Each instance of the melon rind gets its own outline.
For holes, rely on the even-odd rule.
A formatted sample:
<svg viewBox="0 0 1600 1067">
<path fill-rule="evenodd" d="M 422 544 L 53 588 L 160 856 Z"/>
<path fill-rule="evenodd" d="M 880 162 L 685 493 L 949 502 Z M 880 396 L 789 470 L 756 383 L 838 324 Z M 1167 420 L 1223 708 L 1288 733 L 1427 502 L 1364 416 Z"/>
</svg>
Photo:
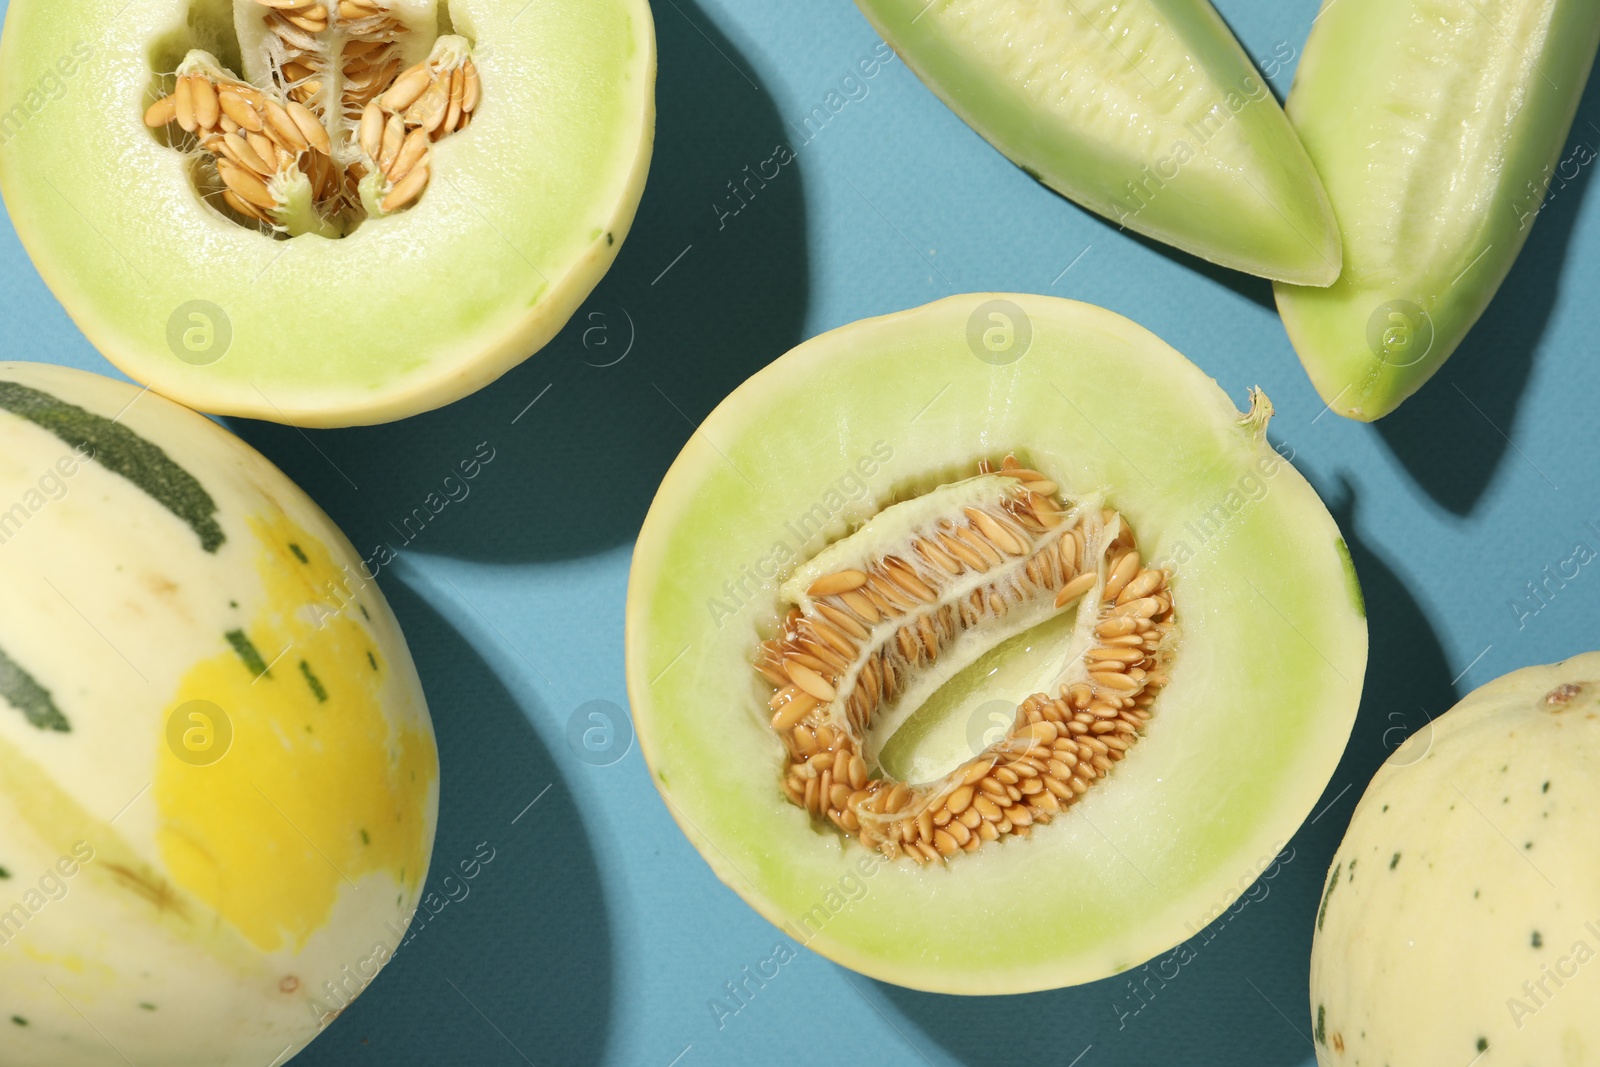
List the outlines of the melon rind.
<svg viewBox="0 0 1600 1067">
<path fill-rule="evenodd" d="M 1319 1064 L 1329 1067 L 1369 1064 L 1466 1063 L 1499 1064 L 1589 1064 L 1600 1044 L 1594 994 L 1600 974 L 1600 854 L 1594 844 L 1600 804 L 1600 653 L 1586 653 L 1556 664 L 1523 668 L 1480 687 L 1397 749 L 1371 782 L 1333 859 L 1317 920 L 1311 967 L 1311 1014 Z"/>
<path fill-rule="evenodd" d="M 1287 101 L 1287 113 L 1323 178 L 1344 238 L 1344 273 L 1330 288 L 1275 285 L 1276 302 L 1290 338 L 1318 392 L 1334 412 L 1368 422 L 1389 414 L 1437 373 L 1487 308 L 1527 240 L 1550 190 L 1600 42 L 1600 6 L 1586 0 L 1501 3 L 1489 14 L 1478 0 L 1328 0 L 1315 22 Z M 1563 169 L 1580 166 L 1594 151 L 1576 147 Z M 1384 356 L 1384 329 L 1399 330 L 1391 355 Z"/>
<path fill-rule="evenodd" d="M 54 366 L 0 362 L 0 390 L 17 383 L 111 421 L 146 444 L 72 462 L 74 422 L 21 418 L 0 400 L 0 752 L 0 1060 L 10 1067 L 124 1067 L 128 1062 L 186 1067 L 256 1067 L 283 1062 L 317 1036 L 400 949 L 425 885 L 437 822 L 439 772 L 435 739 L 420 681 L 396 619 L 353 548 L 315 504 L 257 452 L 203 416 L 126 383 Z M 232 724 L 233 740 L 221 759 L 201 767 L 178 759 L 169 731 L 170 716 L 192 700 L 210 700 Z M 129 455 L 149 461 L 152 446 L 176 466 L 143 487 L 121 472 Z M 232 644 L 234 632 L 251 640 L 268 671 L 258 675 Z"/>
<path fill-rule="evenodd" d="M 1141 0 L 1138 4 L 1057 0 L 857 0 L 858 7 L 927 85 L 963 120 L 1016 164 L 1054 190 L 1117 224 L 1211 261 L 1256 275 L 1308 285 L 1327 285 L 1340 275 L 1340 235 L 1322 183 L 1267 83 L 1208 0 Z"/>
<path fill-rule="evenodd" d="M 475 43 L 486 95 L 471 127 L 434 145 L 431 186 L 414 208 L 391 218 L 371 219 L 342 241 L 310 235 L 279 242 L 225 219 L 195 194 L 184 158 L 164 146 L 140 119 L 157 84 L 151 67 L 173 69 L 189 46 L 207 48 L 231 63 L 232 6 L 219 0 L 82 0 L 16 0 L 8 6 L 0 49 L 0 184 L 12 222 L 42 275 L 90 341 L 126 374 L 198 410 L 311 426 L 375 424 L 439 407 L 479 389 L 536 351 L 556 334 L 611 265 L 635 216 L 654 142 L 655 31 L 647 0 L 544 0 L 530 4 L 453 0 L 447 6 L 454 30 Z M 222 359 L 202 366 L 179 358 L 169 340 L 169 323 L 196 300 L 220 308 L 233 333 Z M 193 7 L 199 30 L 185 29 Z"/>
<path fill-rule="evenodd" d="M 654 782 L 682 829 L 722 880 L 790 936 L 851 969 L 904 986 L 950 993 L 1013 993 L 1091 981 L 1139 964 L 1200 928 L 1296 830 L 1330 777 L 1348 738 L 1361 692 L 1367 645 L 1365 620 L 1337 527 L 1314 492 L 1204 373 L 1140 326 L 1094 306 L 1042 297 L 978 293 L 847 326 L 806 343 L 747 380 L 702 423 L 665 478 L 634 550 L 627 611 L 627 672 L 635 724 Z M 1183 642 L 1147 737 L 1079 806 L 1026 840 L 990 846 L 941 870 L 874 862 L 872 853 L 815 828 L 778 790 L 783 751 L 766 722 L 769 688 L 750 668 L 756 643 L 776 628 L 779 584 L 824 541 L 788 526 L 817 505 L 832 541 L 894 499 L 969 475 L 979 457 L 997 460 L 1011 450 L 1058 481 L 1069 498 L 1103 490 L 1138 532 L 1148 558 L 1176 563 L 1173 587 Z M 1027 353 L 1005 366 L 977 359 L 968 326 L 987 319 L 998 298 L 1032 326 Z M 1216 525 L 1204 541 L 1188 527 L 1209 517 Z"/>
</svg>

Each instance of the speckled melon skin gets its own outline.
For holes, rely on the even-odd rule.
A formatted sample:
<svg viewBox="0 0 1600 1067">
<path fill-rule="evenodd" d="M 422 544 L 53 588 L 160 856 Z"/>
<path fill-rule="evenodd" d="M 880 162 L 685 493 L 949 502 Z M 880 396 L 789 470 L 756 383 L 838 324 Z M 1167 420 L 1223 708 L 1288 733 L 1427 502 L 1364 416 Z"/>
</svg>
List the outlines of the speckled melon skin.
<svg viewBox="0 0 1600 1067">
<path fill-rule="evenodd" d="M 375 584 L 360 581 L 356 553 L 322 512 L 263 457 L 207 419 L 127 384 L 64 368 L 0 362 L 0 870 L 0 1062 L 10 1067 L 152 1064 L 262 1067 L 283 1062 L 310 1042 L 392 957 L 417 906 L 431 853 L 438 803 L 437 750 L 419 679 L 397 624 Z M 233 729 L 225 755 L 211 763 L 205 736 L 168 733 L 173 710 L 196 700 L 212 702 Z M 130 451 L 159 476 L 142 486 L 124 473 Z M 86 461 L 71 442 L 88 425 L 96 457 Z M 50 397 L 82 410 L 64 417 Z"/>
<path fill-rule="evenodd" d="M 1326 1067 L 1423 1067 L 1437 1064 L 1482 1067 L 1579 1067 L 1600 1062 L 1600 844 L 1600 774 L 1600 653 L 1587 653 L 1561 663 L 1518 670 L 1480 688 L 1397 750 L 1367 789 L 1334 860 L 1318 917 L 1311 972 L 1311 1009 L 1318 1062 Z"/>
</svg>

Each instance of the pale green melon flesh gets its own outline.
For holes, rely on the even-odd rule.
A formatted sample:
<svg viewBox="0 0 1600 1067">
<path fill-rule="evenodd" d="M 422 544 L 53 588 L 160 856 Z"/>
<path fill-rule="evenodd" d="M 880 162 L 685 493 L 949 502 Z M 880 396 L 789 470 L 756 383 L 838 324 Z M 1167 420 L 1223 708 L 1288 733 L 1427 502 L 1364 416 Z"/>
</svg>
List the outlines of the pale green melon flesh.
<svg viewBox="0 0 1600 1067">
<path fill-rule="evenodd" d="M 1011 728 L 1016 706 L 1035 693 L 1056 693 L 1055 681 L 1063 659 L 1082 653 L 1073 640 L 1084 616 L 1094 620 L 1093 611 L 1068 610 L 994 646 L 964 669 L 951 673 L 941 671 L 935 682 L 948 677 L 926 700 L 898 723 L 875 724 L 874 733 L 887 738 L 876 756 L 886 776 L 911 783 L 932 782 L 972 757 L 974 748 L 999 742 Z"/>
<path fill-rule="evenodd" d="M 1425 383 L 1450 356 L 1489 304 L 1525 242 L 1545 198 L 1600 41 L 1600 6 L 1586 0 L 1335 0 L 1317 19 L 1287 103 L 1288 113 L 1324 180 L 1344 237 L 1344 271 L 1336 284 L 1323 290 L 1279 284 L 1275 296 L 1289 334 L 1322 398 L 1338 413 L 1369 422 L 1390 412 Z"/>
<path fill-rule="evenodd" d="M 1337 529 L 1313 491 L 1198 369 L 1134 323 L 1096 307 L 1048 298 L 1009 295 L 1031 321 L 1032 345 L 1020 360 L 998 367 L 974 357 L 968 322 L 989 297 L 975 294 L 846 327 L 813 340 L 754 376 L 710 415 L 669 472 L 642 531 L 633 563 L 627 617 L 629 689 L 642 748 L 674 817 L 720 877 L 765 916 L 820 953 L 868 975 L 911 987 L 957 993 L 1009 993 L 1093 980 L 1137 964 L 1187 937 L 1304 818 L 1337 764 L 1359 703 L 1367 629 Z M 783 750 L 767 723 L 770 686 L 750 668 L 757 642 L 773 633 L 782 608 L 777 588 L 800 564 L 888 503 L 971 474 L 979 457 L 996 461 L 1015 448 L 1019 459 L 1056 480 L 1069 500 L 1102 491 L 1136 529 L 1147 558 L 1169 566 L 1182 641 L 1147 736 L 1076 808 L 1027 839 L 991 845 L 936 870 L 889 863 L 814 826 L 778 789 Z M 940 699 L 965 711 L 1061 661 L 1045 626 L 1019 638 L 995 686 Z M 894 765 L 961 757 L 897 736 L 890 749 L 918 749 Z"/>
<path fill-rule="evenodd" d="M 164 146 L 140 119 L 157 85 L 153 71 L 171 72 L 191 47 L 206 48 L 241 75 L 231 4 L 217 0 L 86 0 L 82 3 L 17 0 L 8 8 L 0 52 L 0 184 L 13 222 L 43 276 L 91 341 L 129 375 L 200 410 L 314 426 L 381 422 L 440 406 L 487 384 L 552 338 L 610 265 L 632 223 L 654 139 L 654 27 L 646 0 L 554 0 L 508 5 L 489 0 L 450 0 L 449 28 L 473 42 L 486 96 L 471 127 L 434 145 L 431 187 L 410 211 L 368 222 L 342 241 L 306 235 L 286 242 L 240 227 L 198 199 L 184 157 Z M 202 367 L 180 360 L 169 343 L 169 322 L 194 300 L 220 307 L 232 331 L 231 345 L 221 360 Z"/>
<path fill-rule="evenodd" d="M 920 76 L 954 111 L 1012 160 L 1060 193 L 1119 224 L 1228 267 L 1301 284 L 1327 285 L 1340 273 L 1338 229 L 1319 179 L 1267 84 L 1207 0 L 1141 0 L 1135 3 L 1052 0 L 858 0 L 859 8 Z"/>
<path fill-rule="evenodd" d="M 1318 1059 L 1326 1067 L 1376 1064 L 1591 1065 L 1600 1061 L 1600 1027 L 1594 1012 L 1600 940 L 1600 855 L 1593 844 L 1600 803 L 1600 653 L 1588 653 L 1553 665 L 1525 668 L 1485 685 L 1396 750 L 1363 796 L 1334 860 L 1318 917 L 1311 967 L 1311 1009 Z"/>
</svg>

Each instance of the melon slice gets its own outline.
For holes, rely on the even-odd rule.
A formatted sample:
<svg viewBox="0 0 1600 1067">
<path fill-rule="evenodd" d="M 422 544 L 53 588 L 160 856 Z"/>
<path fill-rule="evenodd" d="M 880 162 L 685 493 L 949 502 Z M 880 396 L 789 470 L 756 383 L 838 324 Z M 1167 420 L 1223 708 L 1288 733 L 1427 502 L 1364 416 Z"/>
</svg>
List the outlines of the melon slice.
<svg viewBox="0 0 1600 1067">
<path fill-rule="evenodd" d="M 1314 25 L 1286 108 L 1326 184 L 1344 237 L 1344 274 L 1329 288 L 1277 285 L 1276 298 L 1286 329 L 1314 384 L 1332 411 L 1367 422 L 1391 413 L 1443 365 L 1487 307 L 1523 247 L 1546 198 L 1600 41 L 1600 6 L 1583 0 L 1329 0 Z"/>
<path fill-rule="evenodd" d="M 646 0 L 553 0 L 511 5 L 482 0 L 178 0 L 85 5 L 19 0 L 9 6 L 0 45 L 0 184 L 13 222 L 40 272 L 89 339 L 127 374 L 199 410 L 314 426 L 379 423 L 441 406 L 491 382 L 552 338 L 614 261 L 639 203 L 653 142 L 655 53 L 652 18 Z"/>
<path fill-rule="evenodd" d="M 668 473 L 636 545 L 627 609 L 627 671 L 638 735 L 656 785 L 683 830 L 721 879 L 792 937 L 852 969 L 908 987 L 954 993 L 1010 993 L 1091 981 L 1138 964 L 1181 941 L 1307 814 L 1336 766 L 1359 704 L 1367 634 L 1358 587 L 1340 533 L 1314 492 L 1265 439 L 1270 407 L 1258 393 L 1242 415 L 1200 370 L 1133 322 L 1089 305 L 1035 296 L 972 295 L 845 327 L 807 343 L 748 380 L 709 416 Z"/>
<path fill-rule="evenodd" d="M 1341 257 L 1338 228 L 1320 181 L 1273 93 L 1207 0 L 856 0 L 863 12 L 913 69 L 963 120 L 1025 171 L 1059 193 L 1122 226 L 1233 269 L 1303 285 L 1327 285 L 1339 276 Z"/>
<path fill-rule="evenodd" d="M 1316 922 L 1311 968 L 1311 1007 L 1318 1062 L 1326 1067 L 1410 1063 L 1592 1064 L 1600 1036 L 1595 1010 L 1595 961 L 1600 955 L 1600 855 L 1593 836 L 1600 805 L 1600 653 L 1586 653 L 1560 663 L 1521 669 L 1480 687 L 1397 749 L 1367 788 L 1332 863 Z"/>
<path fill-rule="evenodd" d="M 424 890 L 437 820 L 439 770 L 434 734 L 418 676 L 396 620 L 359 556 L 323 513 L 269 462 L 210 420 L 128 384 L 64 368 L 0 362 L 0 736 L 0 1061 L 18 1067 L 145 1065 L 259 1067 L 291 1058 L 367 988 L 398 949 Z"/>
</svg>

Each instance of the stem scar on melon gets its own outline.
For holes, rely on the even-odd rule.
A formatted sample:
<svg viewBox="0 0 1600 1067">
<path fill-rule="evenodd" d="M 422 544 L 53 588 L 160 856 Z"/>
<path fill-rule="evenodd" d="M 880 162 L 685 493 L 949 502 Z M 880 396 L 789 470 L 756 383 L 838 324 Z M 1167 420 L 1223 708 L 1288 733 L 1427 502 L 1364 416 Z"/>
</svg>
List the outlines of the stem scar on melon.
<svg viewBox="0 0 1600 1067">
<path fill-rule="evenodd" d="M 984 461 L 977 476 L 887 508 L 856 533 L 822 551 L 783 586 L 782 595 L 796 604 L 783 619 L 781 635 L 762 643 L 755 667 L 774 687 L 771 724 L 788 750 L 781 788 L 790 801 L 892 859 L 905 855 L 920 864 L 950 858 L 1006 836 L 1023 837 L 1072 805 L 1128 754 L 1150 716 L 1176 642 L 1174 605 L 1167 571 L 1143 566 L 1133 530 L 1116 512 L 1091 498 L 1069 508 L 1060 501 L 1057 483 L 1008 456 L 994 473 Z M 942 656 L 958 670 L 992 644 L 1072 605 L 1081 604 L 1075 639 L 1051 689 L 1027 697 L 1003 738 L 937 781 L 915 784 L 893 780 L 868 753 L 868 734 L 880 709 L 911 703 Z"/>
<path fill-rule="evenodd" d="M 422 29 L 402 17 L 394 0 L 235 0 L 236 20 L 259 23 L 267 32 L 270 58 L 268 83 L 256 86 L 225 69 L 211 53 L 193 49 L 176 70 L 171 91 L 161 95 L 145 110 L 144 124 L 162 131 L 173 149 L 194 155 L 196 188 L 242 225 L 263 225 L 288 237 L 309 233 L 338 238 L 366 219 L 404 210 L 422 195 L 432 177 L 432 145 L 469 125 L 483 97 L 483 84 L 468 40 L 455 34 L 438 37 L 426 59 L 401 71 L 408 40 Z"/>
</svg>

